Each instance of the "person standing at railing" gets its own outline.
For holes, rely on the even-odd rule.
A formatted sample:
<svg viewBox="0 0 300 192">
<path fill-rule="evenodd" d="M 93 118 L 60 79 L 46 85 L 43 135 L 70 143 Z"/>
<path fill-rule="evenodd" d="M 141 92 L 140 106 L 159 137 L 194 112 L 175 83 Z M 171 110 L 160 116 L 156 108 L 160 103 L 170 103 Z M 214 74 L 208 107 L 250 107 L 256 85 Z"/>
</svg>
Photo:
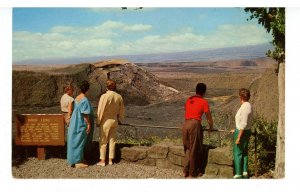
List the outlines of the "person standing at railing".
<svg viewBox="0 0 300 192">
<path fill-rule="evenodd" d="M 250 103 L 248 102 L 250 98 L 250 91 L 247 89 L 242 88 L 239 90 L 239 94 L 241 105 L 235 116 L 236 129 L 232 129 L 230 133 L 234 133 L 234 144 L 233 149 L 234 163 L 234 167 L 235 173 L 234 178 L 248 178 L 248 145 L 251 133 L 251 124 L 250 126 L 252 119 L 252 108 Z"/>
<path fill-rule="evenodd" d="M 196 87 L 196 95 L 192 96 L 188 98 L 185 104 L 185 122 L 182 129 L 183 141 L 185 155 L 184 168 L 183 173 L 184 171 L 184 177 L 193 177 L 202 176 L 203 174 L 202 166 L 203 162 L 202 162 L 204 154 L 203 145 L 203 129 L 201 123 L 202 119 L 202 115 L 205 114 L 209 127 L 209 131 L 213 130 L 213 121 L 210 110 L 208 101 L 205 99 L 203 97 L 206 92 L 206 85 L 203 83 L 198 83 Z"/>
<path fill-rule="evenodd" d="M 109 142 L 109 165 L 113 165 L 113 160 L 115 157 L 115 147 L 116 143 L 115 140 L 116 130 L 118 126 L 124 119 L 125 115 L 125 111 L 123 99 L 121 95 L 116 92 L 116 83 L 112 80 L 108 79 L 107 82 L 107 89 L 106 93 L 101 96 L 99 102 L 97 114 L 97 123 L 100 127 L 100 161 L 96 164 L 100 166 L 105 166 L 107 145 Z"/>
<path fill-rule="evenodd" d="M 62 113 L 63 111 L 64 117 L 64 121 L 67 128 L 69 125 L 70 120 L 73 108 L 73 104 L 74 98 L 72 97 L 73 95 L 73 90 L 74 90 L 72 86 L 70 85 L 69 85 L 64 88 L 65 94 L 61 97 L 60 104 Z"/>
</svg>

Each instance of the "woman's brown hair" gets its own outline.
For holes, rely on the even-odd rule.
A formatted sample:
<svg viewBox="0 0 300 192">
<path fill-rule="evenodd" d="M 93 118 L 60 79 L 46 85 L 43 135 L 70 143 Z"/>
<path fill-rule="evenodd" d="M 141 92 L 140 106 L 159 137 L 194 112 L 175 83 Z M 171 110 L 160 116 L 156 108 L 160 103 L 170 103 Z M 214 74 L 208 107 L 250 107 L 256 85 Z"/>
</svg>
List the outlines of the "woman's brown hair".
<svg viewBox="0 0 300 192">
<path fill-rule="evenodd" d="M 242 98 L 243 101 L 248 101 L 249 100 L 251 95 L 250 96 L 250 91 L 248 89 L 242 88 L 239 90 L 239 94 L 240 98 Z"/>
</svg>

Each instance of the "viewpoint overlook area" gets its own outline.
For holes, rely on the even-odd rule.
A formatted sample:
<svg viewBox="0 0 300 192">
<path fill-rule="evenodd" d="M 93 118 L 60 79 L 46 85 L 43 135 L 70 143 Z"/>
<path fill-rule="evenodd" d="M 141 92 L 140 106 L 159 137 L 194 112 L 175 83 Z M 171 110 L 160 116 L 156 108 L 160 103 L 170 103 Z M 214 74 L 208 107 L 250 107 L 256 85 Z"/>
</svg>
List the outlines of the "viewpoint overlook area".
<svg viewBox="0 0 300 192">
<path fill-rule="evenodd" d="M 235 99 L 237 98 L 237 90 L 243 87 L 250 88 L 252 95 L 252 101 L 256 114 L 265 118 L 270 121 L 276 120 L 277 111 L 276 106 L 277 89 L 276 81 L 275 62 L 268 58 L 261 58 L 250 60 L 229 60 L 209 62 L 189 62 L 167 63 L 133 63 L 127 60 L 117 59 L 108 60 L 91 63 L 86 63 L 66 65 L 13 65 L 13 76 L 12 102 L 13 112 L 17 112 L 26 113 L 37 110 L 55 112 L 59 112 L 59 103 L 60 97 L 64 94 L 63 90 L 64 86 L 71 84 L 75 87 L 74 96 L 79 93 L 78 86 L 82 80 L 88 80 L 91 84 L 88 96 L 96 109 L 100 97 L 106 90 L 105 83 L 109 77 L 117 82 L 117 90 L 124 98 L 126 107 L 141 107 L 146 109 L 156 105 L 161 106 L 164 104 L 178 103 L 178 107 L 182 109 L 181 105 L 189 95 L 194 94 L 195 85 L 199 82 L 205 82 L 208 88 L 206 96 L 213 106 L 217 106 L 218 110 L 229 110 L 227 106 L 237 103 Z M 272 90 L 272 95 L 267 94 L 268 90 Z"/>
<path fill-rule="evenodd" d="M 210 103 L 216 129 L 229 130 L 234 126 L 234 115 L 239 107 L 238 90 L 243 87 L 251 90 L 251 100 L 254 110 L 254 114 L 271 122 L 276 121 L 278 112 L 277 77 L 275 69 L 275 61 L 268 58 L 247 59 L 192 62 L 169 62 L 147 63 L 135 63 L 122 59 L 113 59 L 94 62 L 75 64 L 47 65 L 13 65 L 12 113 L 12 141 L 15 137 L 14 119 L 15 114 L 47 114 L 60 113 L 59 101 L 63 93 L 64 86 L 71 84 L 75 87 L 74 96 L 79 93 L 78 85 L 83 80 L 88 80 L 91 86 L 88 95 L 96 112 L 100 96 L 105 92 L 105 83 L 108 78 L 117 81 L 117 91 L 124 97 L 126 112 L 125 123 L 134 124 L 173 127 L 181 127 L 184 120 L 184 103 L 187 98 L 195 93 L 195 87 L 198 82 L 204 82 L 207 86 L 207 92 L 206 97 Z M 133 138 L 141 140 L 151 137 L 170 138 L 180 139 L 181 131 L 145 128 L 137 131 L 125 126 L 120 126 L 117 135 L 120 141 L 124 138 Z M 94 141 L 98 141 L 99 133 L 96 127 L 94 134 Z M 13 152 L 13 159 L 17 158 L 17 154 Z"/>
</svg>

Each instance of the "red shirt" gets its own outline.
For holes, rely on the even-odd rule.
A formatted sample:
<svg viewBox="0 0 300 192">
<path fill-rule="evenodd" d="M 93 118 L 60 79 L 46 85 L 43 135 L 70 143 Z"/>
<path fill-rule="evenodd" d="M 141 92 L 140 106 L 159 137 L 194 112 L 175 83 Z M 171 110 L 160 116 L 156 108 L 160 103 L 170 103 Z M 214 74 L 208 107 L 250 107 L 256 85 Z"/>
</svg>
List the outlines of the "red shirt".
<svg viewBox="0 0 300 192">
<path fill-rule="evenodd" d="M 201 95 L 196 95 L 188 98 L 185 104 L 185 119 L 193 119 L 200 120 L 201 122 L 202 118 L 201 118 L 203 114 L 210 111 L 208 101 L 200 96 Z"/>
</svg>

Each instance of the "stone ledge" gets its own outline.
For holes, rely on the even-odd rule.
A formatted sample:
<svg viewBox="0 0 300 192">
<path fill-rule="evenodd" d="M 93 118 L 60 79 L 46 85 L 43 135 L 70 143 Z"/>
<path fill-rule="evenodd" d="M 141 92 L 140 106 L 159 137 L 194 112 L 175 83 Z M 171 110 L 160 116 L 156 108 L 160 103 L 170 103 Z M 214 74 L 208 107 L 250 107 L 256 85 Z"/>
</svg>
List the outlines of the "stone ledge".
<svg viewBox="0 0 300 192">
<path fill-rule="evenodd" d="M 213 177 L 217 177 L 220 178 L 218 177 L 227 178 L 232 178 L 233 176 L 233 167 L 231 166 L 225 166 L 213 164 L 209 164 L 206 166 L 205 173 L 205 174 L 209 175 Z"/>
<path fill-rule="evenodd" d="M 231 149 L 228 147 L 223 147 L 225 148 L 220 148 L 210 149 L 208 155 L 208 164 L 226 165 L 231 166 L 233 165 L 233 161 Z"/>
<path fill-rule="evenodd" d="M 184 151 L 184 147 L 182 146 L 171 146 L 169 147 L 170 153 L 171 153 L 175 155 L 184 157 L 185 156 Z"/>
<path fill-rule="evenodd" d="M 173 146 L 170 144 L 158 144 L 150 147 L 142 146 L 125 147 L 121 149 L 121 158 L 127 161 L 145 165 L 152 166 L 156 166 L 162 168 L 178 170 L 182 170 L 184 162 L 184 151 L 183 146 Z M 213 178 L 233 178 L 233 162 L 231 156 L 231 151 L 229 147 L 225 148 L 221 148 L 209 149 L 205 151 L 203 165 L 204 167 L 207 161 L 207 164 L 205 168 L 205 174 Z"/>
<path fill-rule="evenodd" d="M 134 162 L 136 161 L 145 159 L 147 156 L 148 147 L 140 146 L 136 146 L 132 147 L 125 147 L 121 149 L 121 158 L 127 161 L 131 161 Z"/>
<path fill-rule="evenodd" d="M 159 159 L 163 159 L 167 157 L 168 155 L 169 150 L 169 146 L 161 144 L 157 144 L 159 145 L 153 145 L 148 151 L 148 157 L 150 158 Z"/>
</svg>

